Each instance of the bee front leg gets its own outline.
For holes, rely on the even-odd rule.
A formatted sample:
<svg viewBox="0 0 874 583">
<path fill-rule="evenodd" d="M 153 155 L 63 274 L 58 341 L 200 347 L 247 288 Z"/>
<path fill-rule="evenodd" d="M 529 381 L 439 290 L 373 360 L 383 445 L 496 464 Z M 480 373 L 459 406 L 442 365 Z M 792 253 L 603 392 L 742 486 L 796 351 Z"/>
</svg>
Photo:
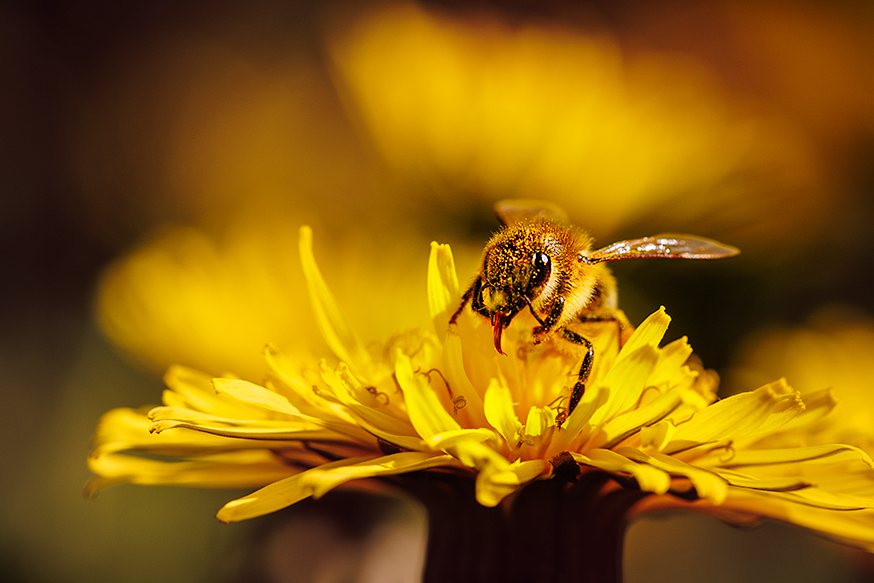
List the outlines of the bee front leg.
<svg viewBox="0 0 874 583">
<path fill-rule="evenodd" d="M 539 344 L 546 335 L 555 325 L 559 320 L 562 314 L 564 307 L 564 297 L 558 296 L 546 319 L 540 322 L 542 325 L 534 327 L 532 331 L 534 344 Z"/>
<path fill-rule="evenodd" d="M 591 372 L 594 360 L 594 349 L 592 343 L 586 338 L 566 328 L 562 328 L 561 331 L 564 338 L 572 343 L 586 347 L 586 353 L 583 359 L 578 375 L 578 379 L 573 388 L 570 398 L 567 413 L 568 416 L 576 407 L 580 401 L 585 391 L 585 384 Z"/>
<path fill-rule="evenodd" d="M 477 278 L 470 287 L 466 290 L 462 296 L 460 305 L 450 318 L 449 323 L 450 325 L 454 325 L 459 316 L 468 302 L 473 297 L 472 307 L 476 309 L 477 298 L 480 294 L 478 293 L 481 288 L 481 279 Z"/>
</svg>

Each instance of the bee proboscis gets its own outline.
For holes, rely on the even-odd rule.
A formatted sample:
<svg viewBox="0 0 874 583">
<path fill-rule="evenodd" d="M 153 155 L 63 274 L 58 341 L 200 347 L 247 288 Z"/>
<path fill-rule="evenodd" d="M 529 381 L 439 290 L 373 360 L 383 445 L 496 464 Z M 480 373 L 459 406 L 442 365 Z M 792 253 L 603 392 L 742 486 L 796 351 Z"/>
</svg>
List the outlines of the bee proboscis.
<svg viewBox="0 0 874 583">
<path fill-rule="evenodd" d="M 495 209 L 504 226 L 485 245 L 479 274 L 463 295 L 461 303 L 449 322 L 453 325 L 469 301 L 472 311 L 488 319 L 492 327 L 495 349 L 502 354 L 502 333 L 519 312 L 527 309 L 538 323 L 532 330 L 532 340 L 536 345 L 554 333 L 586 350 L 567 406 L 567 414 L 573 411 L 583 394 L 594 360 L 594 351 L 591 341 L 567 327 L 573 322 L 616 321 L 622 329 L 628 326 L 627 318 L 618 307 L 616 280 L 605 263 L 618 260 L 655 258 L 708 259 L 729 257 L 739 253 L 738 249 L 713 240 L 691 235 L 665 234 L 618 242 L 592 251 L 592 237 L 573 226 L 560 208 L 541 201 L 506 200 L 497 203 Z"/>
</svg>

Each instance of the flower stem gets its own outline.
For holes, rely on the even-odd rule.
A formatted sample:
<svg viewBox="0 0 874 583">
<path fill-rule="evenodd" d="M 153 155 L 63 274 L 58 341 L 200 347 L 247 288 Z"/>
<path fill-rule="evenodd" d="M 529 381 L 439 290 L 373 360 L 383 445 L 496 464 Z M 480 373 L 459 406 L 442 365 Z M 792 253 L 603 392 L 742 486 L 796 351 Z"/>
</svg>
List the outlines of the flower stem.
<svg viewBox="0 0 874 583">
<path fill-rule="evenodd" d="M 546 582 L 621 583 L 622 550 L 627 513 L 646 493 L 620 487 L 602 472 L 587 471 L 574 484 L 557 479 L 540 480 L 527 485 L 500 506 L 493 508 L 482 507 L 475 499 L 474 482 L 468 477 L 432 472 L 406 477 L 404 486 L 426 506 L 429 519 L 429 538 L 423 579 L 424 583 L 500 581 L 504 583 L 523 582 L 527 583 Z"/>
</svg>

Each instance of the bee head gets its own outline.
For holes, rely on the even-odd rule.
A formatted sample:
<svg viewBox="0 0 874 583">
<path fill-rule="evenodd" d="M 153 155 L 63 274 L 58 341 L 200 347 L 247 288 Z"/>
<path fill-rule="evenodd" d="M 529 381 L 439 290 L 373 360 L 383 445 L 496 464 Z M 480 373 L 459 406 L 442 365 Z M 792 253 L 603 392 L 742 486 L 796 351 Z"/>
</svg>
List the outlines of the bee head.
<svg viewBox="0 0 874 583">
<path fill-rule="evenodd" d="M 489 248 L 484 258 L 481 282 L 472 306 L 476 312 L 490 319 L 494 334 L 495 347 L 502 355 L 501 342 L 502 332 L 519 312 L 526 307 L 531 308 L 531 303 L 540 296 L 549 278 L 552 263 L 550 257 L 542 248 L 527 241 L 510 240 L 502 244 L 497 244 Z"/>
</svg>

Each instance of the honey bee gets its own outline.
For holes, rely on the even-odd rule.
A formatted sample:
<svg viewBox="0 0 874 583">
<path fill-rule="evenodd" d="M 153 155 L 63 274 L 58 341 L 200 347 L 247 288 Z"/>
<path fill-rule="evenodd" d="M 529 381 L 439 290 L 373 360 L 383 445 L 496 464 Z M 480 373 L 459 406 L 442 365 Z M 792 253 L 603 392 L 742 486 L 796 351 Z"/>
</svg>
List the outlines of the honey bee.
<svg viewBox="0 0 874 583">
<path fill-rule="evenodd" d="M 560 208 L 541 201 L 506 200 L 497 203 L 495 209 L 504 226 L 485 245 L 479 274 L 463 295 L 460 305 L 449 321 L 453 325 L 469 301 L 473 312 L 487 318 L 493 328 L 494 345 L 498 353 L 504 354 L 501 343 L 504 330 L 519 313 L 527 308 L 538 324 L 532 331 L 532 343 L 537 344 L 554 334 L 584 349 L 585 353 L 566 411 L 570 415 L 582 397 L 594 360 L 594 349 L 590 340 L 567 327 L 574 322 L 617 322 L 621 330 L 629 327 L 628 319 L 618 307 L 616 279 L 604 263 L 617 260 L 652 258 L 711 259 L 734 256 L 739 253 L 738 249 L 712 240 L 690 235 L 668 234 L 618 242 L 592 251 L 593 238 L 572 225 Z"/>
</svg>

